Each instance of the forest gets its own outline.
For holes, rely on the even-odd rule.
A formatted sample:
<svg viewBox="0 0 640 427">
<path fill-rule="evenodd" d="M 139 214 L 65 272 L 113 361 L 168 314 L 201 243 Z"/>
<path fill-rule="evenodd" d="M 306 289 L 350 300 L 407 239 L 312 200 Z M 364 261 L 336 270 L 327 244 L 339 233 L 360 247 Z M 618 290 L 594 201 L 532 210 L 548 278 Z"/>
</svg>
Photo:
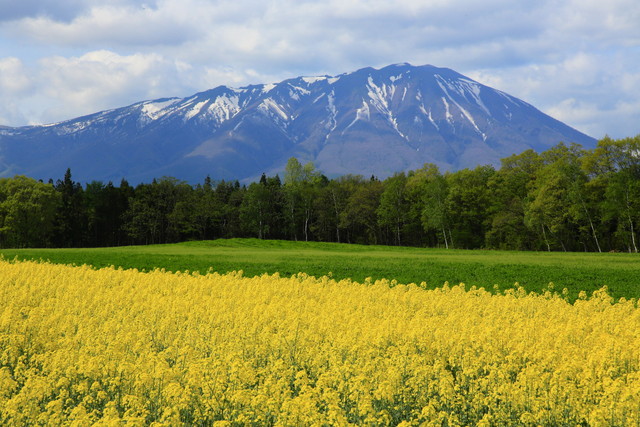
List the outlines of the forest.
<svg viewBox="0 0 640 427">
<path fill-rule="evenodd" d="M 193 185 L 172 177 L 163 177 L 133 187 L 124 179 L 117 185 L 95 181 L 83 184 L 73 181 L 72 171 L 68 169 L 61 180 L 45 182 L 22 176 L 0 179 L 0 248 L 46 247 L 96 247 L 171 243 L 183 241 L 239 237 L 451 248 L 475 248 L 546 251 L 613 251 L 638 252 L 638 230 L 640 219 L 640 136 L 621 139 L 602 138 L 595 149 L 587 150 L 579 145 L 561 143 L 539 154 L 531 150 L 502 159 L 500 168 L 485 166 L 444 173 L 432 164 L 425 164 L 421 169 L 396 174 L 385 179 L 350 175 L 329 179 L 309 163 L 303 165 L 295 158 L 289 159 L 283 177 L 262 175 L 259 181 L 243 185 L 236 181 L 214 181 L 207 177 L 199 184 Z"/>
</svg>

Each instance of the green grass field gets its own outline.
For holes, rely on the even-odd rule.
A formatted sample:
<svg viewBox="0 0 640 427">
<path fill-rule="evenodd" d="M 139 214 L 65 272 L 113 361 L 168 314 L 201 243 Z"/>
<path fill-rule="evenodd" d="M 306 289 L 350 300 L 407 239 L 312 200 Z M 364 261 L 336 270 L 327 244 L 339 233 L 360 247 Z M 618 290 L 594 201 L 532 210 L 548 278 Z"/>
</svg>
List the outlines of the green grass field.
<svg viewBox="0 0 640 427">
<path fill-rule="evenodd" d="M 568 289 L 572 300 L 582 289 L 589 293 L 606 285 L 613 297 L 640 298 L 640 254 L 559 253 L 430 249 L 380 246 L 368 246 L 310 242 L 264 241 L 253 239 L 231 239 L 163 245 L 86 249 L 12 249 L 0 250 L 5 259 L 38 259 L 67 264 L 89 264 L 99 268 L 110 265 L 148 270 L 161 267 L 171 271 L 199 271 L 203 273 L 211 269 L 220 272 L 243 270 L 246 276 L 277 272 L 286 276 L 300 272 L 320 277 L 329 273 L 336 279 L 349 278 L 362 282 L 366 277 L 396 279 L 399 283 L 426 282 L 428 287 L 440 287 L 447 280 L 451 285 L 463 282 L 468 286 L 484 287 L 490 290 L 496 284 L 502 289 L 510 288 L 517 282 L 530 291 L 542 291 L 553 281 L 556 290 Z"/>
</svg>

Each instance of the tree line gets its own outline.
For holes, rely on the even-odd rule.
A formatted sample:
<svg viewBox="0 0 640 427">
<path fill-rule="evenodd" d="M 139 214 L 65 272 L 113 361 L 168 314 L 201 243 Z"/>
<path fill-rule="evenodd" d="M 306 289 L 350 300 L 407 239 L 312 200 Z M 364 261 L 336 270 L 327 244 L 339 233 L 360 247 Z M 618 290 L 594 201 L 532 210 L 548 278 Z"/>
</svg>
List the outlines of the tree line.
<svg viewBox="0 0 640 427">
<path fill-rule="evenodd" d="M 638 230 L 640 219 L 640 136 L 616 140 L 604 137 L 592 151 L 575 144 L 559 144 L 539 154 L 531 150 L 502 159 L 500 169 L 487 166 L 442 173 L 433 163 L 407 173 L 398 173 L 384 180 L 351 175 L 328 179 L 310 163 L 303 165 L 295 158 L 289 160 L 283 177 L 262 175 L 259 181 L 243 186 L 237 181 L 212 181 L 208 176 L 201 184 L 191 185 L 170 176 L 133 186 L 123 179 L 119 185 L 94 181 L 83 186 L 72 179 L 71 171 L 67 170 L 63 179 L 46 183 L 23 176 L 0 179 L 0 247 L 92 247 L 168 243 L 184 241 L 239 237 L 454 248 L 478 248 L 559 251 L 639 251 Z"/>
</svg>

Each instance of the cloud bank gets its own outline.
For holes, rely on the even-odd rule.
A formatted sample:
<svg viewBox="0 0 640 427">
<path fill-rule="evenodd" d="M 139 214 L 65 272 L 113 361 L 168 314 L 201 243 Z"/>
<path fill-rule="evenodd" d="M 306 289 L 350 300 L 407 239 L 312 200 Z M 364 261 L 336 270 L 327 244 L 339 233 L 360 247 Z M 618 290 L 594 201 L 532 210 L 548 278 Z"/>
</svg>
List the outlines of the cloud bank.
<svg viewBox="0 0 640 427">
<path fill-rule="evenodd" d="M 607 2 L 588 0 L 521 2 L 490 0 L 484 2 L 440 0 L 429 1 L 333 0 L 319 1 L 257 0 L 159 0 L 155 1 L 115 0 L 107 3 L 95 0 L 72 0 L 64 2 L 28 0 L 0 5 L 0 53 L 0 84 L 0 124 L 14 126 L 35 123 L 48 123 L 156 97 L 185 96 L 223 84 L 234 86 L 272 82 L 299 75 L 338 74 L 367 66 L 379 67 L 398 62 L 450 67 L 472 78 L 523 99 L 555 117 L 595 137 L 622 137 L 640 134 L 640 101 L 636 100 L 640 87 L 640 5 L 634 0 L 611 0 Z"/>
</svg>

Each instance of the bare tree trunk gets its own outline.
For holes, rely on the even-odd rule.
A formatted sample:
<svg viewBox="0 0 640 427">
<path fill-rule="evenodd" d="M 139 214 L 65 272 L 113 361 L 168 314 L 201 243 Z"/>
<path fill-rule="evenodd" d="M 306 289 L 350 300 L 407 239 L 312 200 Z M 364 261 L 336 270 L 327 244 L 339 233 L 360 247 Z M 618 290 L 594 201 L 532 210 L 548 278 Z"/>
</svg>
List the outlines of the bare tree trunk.
<svg viewBox="0 0 640 427">
<path fill-rule="evenodd" d="M 544 238 L 547 248 L 548 252 L 550 252 L 551 251 L 550 246 L 546 233 L 545 228 L 543 223 L 542 226 L 542 230 Z"/>
<path fill-rule="evenodd" d="M 587 216 L 589 222 L 593 237 L 595 241 L 597 248 L 600 253 L 602 252 L 593 223 L 593 222 L 586 206 L 583 200 L 582 201 L 581 199 L 583 208 Z"/>
<path fill-rule="evenodd" d="M 628 189 L 627 188 L 626 195 L 627 214 L 630 227 L 631 238 L 634 251 L 634 252 L 638 253 L 638 248 L 636 244 L 635 237 L 635 232 L 634 227 L 633 220 L 630 213 L 630 205 Z"/>
<path fill-rule="evenodd" d="M 336 196 L 334 191 L 332 190 L 331 192 L 332 198 L 334 205 L 334 210 L 336 217 L 336 232 L 337 242 L 340 243 L 339 219 L 339 214 L 337 204 Z"/>
<path fill-rule="evenodd" d="M 446 249 L 450 249 L 449 248 L 447 237 L 446 231 L 444 227 L 444 225 L 442 229 L 442 230 L 444 238 L 445 244 Z"/>
<path fill-rule="evenodd" d="M 631 239 L 634 252 L 638 253 L 638 248 L 635 239 L 635 233 L 633 221 L 629 212 L 628 213 L 628 218 L 630 229 Z"/>
<path fill-rule="evenodd" d="M 563 240 L 560 235 L 559 235 L 555 233 L 547 226 L 547 227 L 552 235 L 553 236 L 560 242 L 563 252 L 567 252 L 567 250 Z"/>
<path fill-rule="evenodd" d="M 297 237 L 295 219 L 295 207 L 293 203 L 293 201 L 290 205 L 290 213 L 291 229 L 293 233 L 294 242 L 295 241 L 297 241 Z"/>
</svg>

